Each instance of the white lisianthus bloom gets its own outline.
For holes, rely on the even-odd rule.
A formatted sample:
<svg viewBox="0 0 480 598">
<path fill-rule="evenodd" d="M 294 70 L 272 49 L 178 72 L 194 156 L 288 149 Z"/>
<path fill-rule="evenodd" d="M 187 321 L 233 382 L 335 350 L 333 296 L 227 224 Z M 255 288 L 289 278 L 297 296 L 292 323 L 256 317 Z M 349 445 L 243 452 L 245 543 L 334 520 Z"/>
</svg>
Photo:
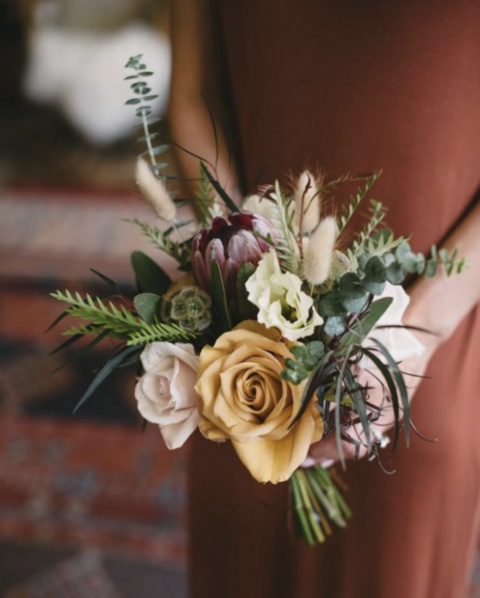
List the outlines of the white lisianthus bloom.
<svg viewBox="0 0 480 598">
<path fill-rule="evenodd" d="M 421 355 L 425 348 L 412 333 L 406 328 L 402 328 L 404 314 L 410 302 L 410 298 L 401 285 L 393 285 L 387 282 L 385 289 L 380 298 L 389 297 L 393 298 L 392 303 L 383 315 L 378 321 L 376 325 L 364 341 L 362 345 L 368 348 L 372 346 L 372 339 L 376 339 L 387 348 L 396 362 L 400 362 L 415 355 Z M 371 369 L 374 365 L 365 357 L 358 363 L 362 367 L 368 367 Z"/>
<path fill-rule="evenodd" d="M 180 448 L 198 426 L 199 422 L 198 405 L 198 396 L 194 389 L 196 383 L 199 358 L 195 353 L 194 348 L 191 344 L 162 342 L 154 342 L 146 345 L 141 355 L 141 361 L 145 373 L 139 379 L 135 388 L 135 395 L 138 409 L 144 419 L 152 423 L 158 424 L 166 446 L 170 449 Z"/>
<path fill-rule="evenodd" d="M 246 282 L 246 288 L 248 292 L 248 299 L 260 309 L 257 318 L 259 322 L 269 327 L 277 327 L 286 339 L 293 341 L 310 336 L 318 325 L 322 324 L 323 320 L 314 308 L 312 298 L 301 290 L 302 282 L 299 277 L 291 273 L 282 273 L 275 250 L 271 249 L 259 262 L 256 270 Z"/>
</svg>

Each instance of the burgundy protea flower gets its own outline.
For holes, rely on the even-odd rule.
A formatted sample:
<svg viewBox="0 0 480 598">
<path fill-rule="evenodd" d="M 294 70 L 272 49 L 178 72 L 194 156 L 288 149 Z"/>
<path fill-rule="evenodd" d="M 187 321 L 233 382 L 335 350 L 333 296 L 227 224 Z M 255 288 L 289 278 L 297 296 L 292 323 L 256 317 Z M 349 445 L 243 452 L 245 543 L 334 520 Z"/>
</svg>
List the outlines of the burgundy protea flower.
<svg viewBox="0 0 480 598">
<path fill-rule="evenodd" d="M 211 264 L 213 260 L 217 260 L 219 264 L 227 294 L 230 297 L 235 295 L 237 270 L 245 263 L 257 264 L 263 253 L 267 252 L 270 247 L 269 243 L 253 233 L 265 238 L 272 234 L 272 226 L 267 218 L 262 216 L 244 212 L 232 213 L 227 217 L 218 217 L 213 220 L 210 228 L 201 230 L 193 241 L 192 264 L 193 272 L 200 286 L 209 292 L 211 276 Z"/>
</svg>

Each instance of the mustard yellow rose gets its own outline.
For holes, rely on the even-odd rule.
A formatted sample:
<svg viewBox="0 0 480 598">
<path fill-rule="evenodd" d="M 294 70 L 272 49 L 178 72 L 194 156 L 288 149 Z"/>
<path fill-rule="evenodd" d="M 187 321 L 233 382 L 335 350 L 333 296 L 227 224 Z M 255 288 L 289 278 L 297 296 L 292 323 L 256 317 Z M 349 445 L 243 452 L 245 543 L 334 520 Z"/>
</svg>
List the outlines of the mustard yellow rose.
<svg viewBox="0 0 480 598">
<path fill-rule="evenodd" d="M 282 379 L 281 374 L 284 359 L 291 356 L 289 349 L 274 329 L 267 329 L 256 322 L 244 322 L 239 327 L 220 336 L 213 347 L 207 346 L 201 351 L 197 382 L 195 389 L 199 397 L 200 429 L 208 439 L 219 441 L 230 439 L 240 459 L 257 481 L 277 483 L 288 480 L 294 471 L 302 464 L 312 443 L 321 439 L 323 431 L 323 422 L 313 402 L 294 426 L 290 426 L 300 408 L 303 384 L 296 386 Z"/>
</svg>

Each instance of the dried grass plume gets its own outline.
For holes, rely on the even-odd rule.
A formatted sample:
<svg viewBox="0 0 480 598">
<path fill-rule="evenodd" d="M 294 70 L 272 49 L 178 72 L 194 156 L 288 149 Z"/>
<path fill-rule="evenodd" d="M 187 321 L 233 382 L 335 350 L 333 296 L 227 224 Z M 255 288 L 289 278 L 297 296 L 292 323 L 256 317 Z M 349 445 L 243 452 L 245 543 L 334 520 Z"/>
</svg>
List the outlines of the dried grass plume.
<svg viewBox="0 0 480 598">
<path fill-rule="evenodd" d="M 294 195 L 295 203 L 295 218 L 294 222 L 297 230 L 302 229 L 301 233 L 309 233 L 319 224 L 321 201 L 317 180 L 307 169 L 298 177 L 295 187 Z"/>
<path fill-rule="evenodd" d="M 155 214 L 160 218 L 167 221 L 174 221 L 176 213 L 176 207 L 165 186 L 161 181 L 157 179 L 144 159 L 140 157 L 137 160 L 135 174 L 138 187 L 144 198 L 152 208 Z"/>
<path fill-rule="evenodd" d="M 314 285 L 320 285 L 328 279 L 332 263 L 337 235 L 337 225 L 334 217 L 326 217 L 321 222 L 310 238 L 308 245 L 305 250 L 303 264 L 303 273 L 307 281 Z"/>
</svg>

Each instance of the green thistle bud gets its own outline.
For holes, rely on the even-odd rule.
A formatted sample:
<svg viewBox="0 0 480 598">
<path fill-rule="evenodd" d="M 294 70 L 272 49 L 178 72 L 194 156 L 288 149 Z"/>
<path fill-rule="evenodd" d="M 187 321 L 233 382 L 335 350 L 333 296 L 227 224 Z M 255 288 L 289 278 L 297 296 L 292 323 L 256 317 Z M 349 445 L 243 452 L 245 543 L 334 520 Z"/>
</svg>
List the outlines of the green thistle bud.
<svg viewBox="0 0 480 598">
<path fill-rule="evenodd" d="M 211 303 L 211 299 L 209 295 L 199 287 L 195 286 L 186 286 L 173 289 L 165 295 L 162 306 L 162 319 L 166 322 L 177 324 L 188 331 L 203 331 L 210 325 L 212 320 L 210 311 Z"/>
</svg>

